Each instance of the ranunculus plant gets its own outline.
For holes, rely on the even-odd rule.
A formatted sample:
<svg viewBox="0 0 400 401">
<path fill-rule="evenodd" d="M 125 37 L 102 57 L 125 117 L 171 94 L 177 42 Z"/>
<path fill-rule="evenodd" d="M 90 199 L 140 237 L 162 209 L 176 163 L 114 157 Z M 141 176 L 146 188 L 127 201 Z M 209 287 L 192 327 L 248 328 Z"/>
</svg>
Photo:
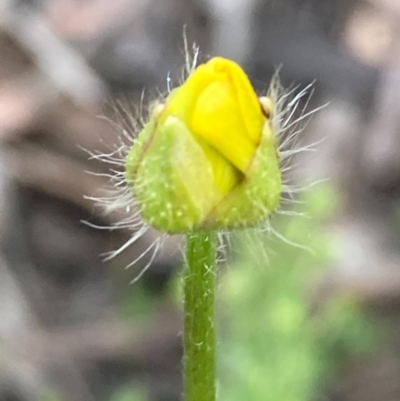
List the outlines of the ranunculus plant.
<svg viewBox="0 0 400 401">
<path fill-rule="evenodd" d="M 125 163 L 125 174 L 126 180 L 134 194 L 140 213 L 147 224 L 167 233 L 185 233 L 187 238 L 186 265 L 184 276 L 185 317 L 184 340 L 184 377 L 186 401 L 215 401 L 215 346 L 214 321 L 215 266 L 217 235 L 218 231 L 254 226 L 266 219 L 279 205 L 282 189 L 282 184 L 276 140 L 272 118 L 274 103 L 269 97 L 258 98 L 246 74 L 235 62 L 218 57 L 196 67 L 182 85 L 171 91 L 164 101 L 153 106 L 149 119 L 128 153 Z"/>
</svg>

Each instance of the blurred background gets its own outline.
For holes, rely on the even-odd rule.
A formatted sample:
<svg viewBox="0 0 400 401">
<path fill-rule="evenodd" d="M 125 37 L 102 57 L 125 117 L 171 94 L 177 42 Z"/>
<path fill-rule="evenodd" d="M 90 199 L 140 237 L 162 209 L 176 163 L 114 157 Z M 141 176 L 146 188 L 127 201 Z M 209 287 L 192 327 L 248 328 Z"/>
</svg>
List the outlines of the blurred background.
<svg viewBox="0 0 400 401">
<path fill-rule="evenodd" d="M 142 279 L 133 285 L 128 284 L 151 259 L 147 253 L 133 268 L 123 269 L 157 239 L 157 233 L 151 231 L 115 259 L 103 264 L 101 254 L 121 246 L 134 232 L 94 229 L 81 222 L 108 227 L 124 218 L 125 210 L 104 214 L 89 197 L 101 195 L 108 185 L 109 166 L 90 158 L 83 149 L 107 153 L 121 135 L 114 122 L 116 102 L 136 109 L 142 97 L 151 98 L 166 90 L 168 75 L 175 82 L 181 75 L 184 62 L 183 26 L 189 42 L 199 44 L 201 62 L 216 54 L 231 58 L 242 64 L 258 91 L 265 91 L 277 67 L 285 87 L 301 89 L 315 81 L 306 111 L 327 104 L 309 120 L 296 146 L 315 143 L 316 152 L 299 153 L 290 176 L 291 184 L 310 189 L 295 196 L 272 221 L 275 233 L 244 232 L 233 237 L 226 264 L 221 265 L 218 284 L 219 370 L 218 398 L 225 401 L 400 401 L 400 4 L 399 0 L 62 0 L 0 0 L 0 401 L 173 401 L 182 399 L 180 276 L 182 261 L 179 238 L 169 238 Z M 324 185 L 308 186 L 322 178 Z"/>
</svg>

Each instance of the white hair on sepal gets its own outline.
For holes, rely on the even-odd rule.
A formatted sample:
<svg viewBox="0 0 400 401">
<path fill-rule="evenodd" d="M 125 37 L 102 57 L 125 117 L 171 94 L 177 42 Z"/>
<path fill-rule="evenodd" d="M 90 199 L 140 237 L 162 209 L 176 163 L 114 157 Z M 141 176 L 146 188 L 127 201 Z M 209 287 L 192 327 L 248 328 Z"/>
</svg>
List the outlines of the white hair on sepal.
<svg viewBox="0 0 400 401">
<path fill-rule="evenodd" d="M 108 184 L 106 188 L 102 188 L 102 195 L 85 196 L 86 199 L 93 201 L 95 205 L 101 209 L 101 214 L 106 217 L 115 214 L 117 218 L 111 216 L 110 220 L 118 220 L 111 224 L 105 225 L 94 224 L 88 221 L 82 221 L 85 225 L 97 229 L 110 231 L 123 230 L 131 233 L 130 238 L 117 249 L 102 254 L 103 261 L 107 262 L 121 254 L 140 240 L 149 230 L 149 226 L 142 220 L 139 207 L 136 202 L 134 194 L 126 178 L 125 161 L 129 151 L 138 134 L 144 125 L 143 96 L 143 91 L 140 103 L 133 111 L 132 106 L 125 100 L 118 100 L 113 103 L 113 108 L 115 120 L 107 119 L 119 133 L 114 144 L 108 145 L 109 151 L 101 152 L 96 152 L 85 150 L 89 155 L 89 160 L 97 160 L 109 166 L 108 173 L 86 172 L 90 174 L 108 179 Z M 149 260 L 137 275 L 133 282 L 144 274 L 154 260 L 160 247 L 161 238 L 157 238 L 135 259 L 134 263 L 129 263 L 126 267 L 132 266 L 150 254 Z"/>
<path fill-rule="evenodd" d="M 194 71 L 196 67 L 198 62 L 199 50 L 199 46 L 197 46 L 195 42 L 192 45 L 192 47 L 190 51 L 187 39 L 186 29 L 186 25 L 184 25 L 183 30 L 184 53 L 185 61 L 185 69 L 186 75 L 185 79 Z"/>
<path fill-rule="evenodd" d="M 295 155 L 305 152 L 315 152 L 318 144 L 323 140 L 303 146 L 299 146 L 299 140 L 302 134 L 307 128 L 315 114 L 327 106 L 327 104 L 320 106 L 308 111 L 310 102 L 314 93 L 315 80 L 301 89 L 297 86 L 289 90 L 283 89 L 279 77 L 279 69 L 273 77 L 267 95 L 272 101 L 273 108 L 271 121 L 273 130 L 276 136 L 277 144 L 280 160 L 280 168 L 282 175 L 284 190 L 286 192 L 293 188 L 289 181 L 291 172 L 298 171 L 298 164 L 292 163 Z"/>
<path fill-rule="evenodd" d="M 105 262 L 112 260 L 139 241 L 149 231 L 150 227 L 142 220 L 139 209 L 135 203 L 135 199 L 131 189 L 124 177 L 119 179 L 118 185 L 111 183 L 110 196 L 87 197 L 96 202 L 96 204 L 102 208 L 105 215 L 112 213 L 114 211 L 123 211 L 127 215 L 117 222 L 110 225 L 99 226 L 86 221 L 85 224 L 93 228 L 107 230 L 111 231 L 116 230 L 123 230 L 131 233 L 130 238 L 122 244 L 119 248 L 102 254 L 103 260 Z M 155 238 L 138 256 L 125 267 L 127 269 L 135 265 L 150 254 L 149 260 L 131 282 L 132 284 L 141 278 L 149 268 L 155 259 L 165 237 L 166 236 L 162 235 Z"/>
<path fill-rule="evenodd" d="M 302 146 L 298 146 L 301 135 L 307 128 L 315 114 L 325 108 L 327 104 L 320 106 L 308 111 L 311 99 L 314 93 L 315 80 L 302 89 L 298 86 L 288 90 L 283 88 L 279 80 L 279 68 L 274 75 L 267 93 L 267 98 L 271 99 L 271 121 L 272 129 L 275 135 L 280 161 L 280 169 L 282 176 L 282 185 L 281 206 L 275 211 L 258 227 L 268 238 L 277 240 L 311 253 L 315 253 L 311 248 L 291 240 L 274 228 L 273 220 L 276 215 L 309 218 L 307 213 L 295 211 L 292 206 L 296 204 L 304 204 L 304 201 L 297 196 L 306 191 L 327 180 L 318 180 L 307 185 L 301 184 L 294 184 L 292 174 L 297 173 L 301 165 L 301 161 L 294 162 L 294 159 L 298 154 L 317 151 L 316 147 L 322 140 Z M 267 252 L 273 252 L 272 248 Z"/>
<path fill-rule="evenodd" d="M 152 102 L 156 104 L 163 103 L 164 99 L 177 87 L 183 84 L 195 69 L 197 67 L 200 50 L 198 46 L 194 42 L 190 51 L 186 35 L 186 27 L 184 27 L 183 37 L 184 45 L 183 54 L 185 62 L 179 73 L 173 79 L 171 76 L 171 71 L 168 72 L 166 80 L 167 86 L 167 90 L 163 92 L 157 89 L 156 89 L 158 93 L 156 99 Z M 174 84 L 174 81 L 177 81 L 177 85 Z M 149 110 L 151 110 L 151 106 L 150 104 Z"/>
<path fill-rule="evenodd" d="M 135 259 L 126 266 L 125 269 L 128 269 L 133 266 L 143 258 L 147 253 L 152 252 L 149 260 L 143 268 L 139 272 L 130 282 L 130 284 L 136 283 L 147 271 L 151 266 L 164 242 L 166 236 L 163 233 L 161 236 L 156 238 L 153 243 L 149 245 L 145 251 L 144 251 Z"/>
<path fill-rule="evenodd" d="M 252 264 L 253 264 L 262 269 L 263 269 L 270 264 L 271 255 L 275 254 L 276 252 L 268 242 L 264 240 L 261 236 L 265 234 L 266 238 L 266 239 L 270 240 L 271 236 L 268 232 L 266 235 L 264 230 L 260 230 L 260 226 L 256 228 L 250 228 L 245 230 L 241 236 L 243 243 L 246 247 L 246 251 L 253 257 Z"/>
<path fill-rule="evenodd" d="M 234 247 L 232 245 L 232 234 L 230 231 L 226 230 L 219 230 L 217 234 L 218 234 L 217 250 L 217 263 L 226 263 L 228 259 L 228 255 Z"/>
<path fill-rule="evenodd" d="M 313 255 L 315 255 L 315 251 L 310 247 L 291 240 L 274 228 L 270 220 L 267 220 L 266 224 L 265 225 L 261 230 L 267 232 L 269 237 L 274 237 L 279 240 L 287 244 L 288 245 L 301 249 L 308 252 Z"/>
</svg>

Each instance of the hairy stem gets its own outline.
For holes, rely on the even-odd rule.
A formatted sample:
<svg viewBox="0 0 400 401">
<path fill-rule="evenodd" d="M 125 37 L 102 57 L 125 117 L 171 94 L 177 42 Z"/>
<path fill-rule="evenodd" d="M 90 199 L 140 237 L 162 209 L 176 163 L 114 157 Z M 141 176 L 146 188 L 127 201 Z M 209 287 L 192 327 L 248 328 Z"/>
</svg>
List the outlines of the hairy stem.
<svg viewBox="0 0 400 401">
<path fill-rule="evenodd" d="M 217 233 L 213 231 L 202 231 L 187 233 L 186 256 L 186 267 L 184 275 L 184 371 L 185 401 L 215 401 L 215 343 L 214 320 L 215 277 Z"/>
</svg>

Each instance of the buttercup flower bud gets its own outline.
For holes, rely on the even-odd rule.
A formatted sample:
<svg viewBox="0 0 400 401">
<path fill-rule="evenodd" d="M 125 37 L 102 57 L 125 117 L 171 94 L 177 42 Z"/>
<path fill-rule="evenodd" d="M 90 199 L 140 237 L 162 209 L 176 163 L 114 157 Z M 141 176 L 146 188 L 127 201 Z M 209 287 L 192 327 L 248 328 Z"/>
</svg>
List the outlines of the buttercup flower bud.
<svg viewBox="0 0 400 401">
<path fill-rule="evenodd" d="M 183 84 L 171 92 L 164 102 L 153 107 L 150 119 L 131 148 L 126 160 L 126 177 L 134 192 L 143 218 L 152 226 L 164 232 L 185 232 L 194 228 L 226 229 L 257 225 L 279 206 L 282 188 L 279 158 L 271 122 L 272 102 L 268 97 L 258 99 L 244 71 L 233 61 L 217 57 L 197 67 Z"/>
</svg>

